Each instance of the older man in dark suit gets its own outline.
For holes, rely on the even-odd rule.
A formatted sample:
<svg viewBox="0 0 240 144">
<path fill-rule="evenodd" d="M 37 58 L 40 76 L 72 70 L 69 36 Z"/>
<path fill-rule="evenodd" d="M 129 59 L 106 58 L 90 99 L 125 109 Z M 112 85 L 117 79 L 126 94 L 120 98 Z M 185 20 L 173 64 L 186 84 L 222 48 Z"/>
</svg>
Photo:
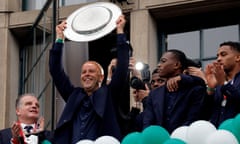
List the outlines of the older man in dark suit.
<svg viewBox="0 0 240 144">
<path fill-rule="evenodd" d="M 0 131 L 0 144 L 10 144 L 8 143 L 17 144 L 36 144 L 40 143 L 45 140 L 50 140 L 51 142 L 52 135 L 50 131 L 44 131 L 44 119 L 42 118 L 39 119 L 39 103 L 37 97 L 33 94 L 29 93 L 19 96 L 16 100 L 16 109 L 17 121 L 13 124 L 11 128 L 7 128 Z"/>
</svg>

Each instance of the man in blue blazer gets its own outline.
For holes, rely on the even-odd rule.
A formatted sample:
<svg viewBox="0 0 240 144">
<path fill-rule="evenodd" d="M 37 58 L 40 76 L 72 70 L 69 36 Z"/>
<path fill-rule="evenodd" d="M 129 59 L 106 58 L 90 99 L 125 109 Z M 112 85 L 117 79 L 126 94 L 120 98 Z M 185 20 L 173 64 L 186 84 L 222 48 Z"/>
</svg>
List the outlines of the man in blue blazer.
<svg viewBox="0 0 240 144">
<path fill-rule="evenodd" d="M 211 63 L 206 66 L 205 74 L 208 86 L 208 109 L 211 110 L 210 121 L 212 123 L 217 127 L 224 121 L 228 119 L 234 118 L 236 115 L 240 113 L 240 89 L 239 91 L 240 85 L 240 42 L 228 41 L 220 44 L 217 53 L 217 58 L 215 62 Z"/>
<path fill-rule="evenodd" d="M 173 50 L 169 50 L 163 54 L 158 65 L 158 70 L 160 77 L 164 77 L 167 78 L 167 84 L 171 78 L 177 78 L 177 85 L 173 85 L 172 84 L 173 88 L 169 88 L 166 84 L 150 92 L 147 103 L 147 105 L 144 111 L 143 126 L 145 128 L 151 125 L 159 125 L 166 129 L 170 133 L 175 129 L 179 127 L 184 125 L 188 125 L 195 121 L 199 119 L 200 112 L 205 94 L 206 90 L 205 87 L 199 84 L 191 84 L 185 83 L 185 85 L 183 80 L 185 80 L 192 77 L 187 75 L 182 74 L 183 70 L 187 68 L 187 59 L 184 53 L 178 50 L 171 49 Z"/>
<path fill-rule="evenodd" d="M 82 87 L 74 87 L 63 69 L 62 62 L 62 53 L 64 36 L 63 31 L 66 27 L 66 22 L 63 22 L 56 27 L 57 36 L 57 40 L 50 52 L 50 58 L 49 62 L 50 72 L 56 87 L 64 100 L 65 100 L 66 104 L 55 130 L 54 137 L 56 144 L 74 144 L 83 139 L 89 139 L 94 140 L 101 136 L 106 135 L 112 136 L 120 140 L 122 136 L 121 135 L 119 125 L 116 118 L 117 104 L 120 97 L 118 97 L 127 79 L 129 59 L 129 52 L 130 48 L 124 33 L 124 27 L 126 22 L 124 16 L 120 16 L 117 22 L 117 58 L 118 60 L 116 69 L 112 77 L 110 84 L 106 85 L 101 85 L 104 78 L 103 68 L 96 61 L 88 61 L 83 64 L 81 69 L 80 80 Z"/>
</svg>

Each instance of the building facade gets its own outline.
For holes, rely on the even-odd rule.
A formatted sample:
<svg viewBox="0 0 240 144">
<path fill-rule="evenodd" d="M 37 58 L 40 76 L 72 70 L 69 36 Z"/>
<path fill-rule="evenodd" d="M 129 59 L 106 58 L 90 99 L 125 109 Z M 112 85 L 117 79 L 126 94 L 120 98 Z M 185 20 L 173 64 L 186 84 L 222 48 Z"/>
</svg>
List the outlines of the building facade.
<svg viewBox="0 0 240 144">
<path fill-rule="evenodd" d="M 45 118 L 47 128 L 53 129 L 60 114 L 64 106 L 64 104 L 55 89 L 48 72 L 48 54 L 54 39 L 54 30 L 57 23 L 65 19 L 75 10 L 86 4 L 99 0 L 61 0 L 57 1 L 49 0 L 39 0 L 34 3 L 27 0 L 1 0 L 0 5 L 0 31 L 1 35 L 0 40 L 0 102 L 0 129 L 8 127 L 16 120 L 15 111 L 15 100 L 19 94 L 29 92 L 34 93 L 38 96 L 41 106 L 42 114 Z M 151 70 L 155 68 L 162 53 L 168 49 L 179 49 L 185 52 L 187 56 L 193 59 L 201 60 L 204 66 L 209 62 L 216 58 L 216 52 L 219 44 L 225 41 L 239 41 L 240 37 L 240 18 L 239 14 L 240 4 L 240 0 L 137 0 L 130 0 L 119 3 L 118 0 L 110 0 L 120 6 L 128 21 L 126 28 L 126 32 L 134 50 L 133 55 L 137 60 L 149 64 Z M 79 43 L 67 41 L 65 45 L 64 60 L 65 68 L 74 84 L 79 85 L 79 76 L 81 64 L 86 60 L 90 59 L 99 61 L 103 66 L 106 69 L 113 55 L 111 50 L 113 46 L 113 41 L 110 33 L 109 35 L 99 40 L 87 43 Z"/>
</svg>

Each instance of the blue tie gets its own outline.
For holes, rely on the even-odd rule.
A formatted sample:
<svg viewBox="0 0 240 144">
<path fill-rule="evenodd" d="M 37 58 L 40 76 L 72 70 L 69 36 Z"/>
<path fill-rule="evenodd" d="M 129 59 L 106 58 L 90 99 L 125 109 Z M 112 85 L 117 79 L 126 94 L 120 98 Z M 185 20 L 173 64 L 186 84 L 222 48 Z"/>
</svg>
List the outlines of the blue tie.
<svg viewBox="0 0 240 144">
<path fill-rule="evenodd" d="M 31 126 L 25 126 L 24 129 L 28 132 L 26 133 L 30 133 L 30 131 L 34 128 Z"/>
</svg>

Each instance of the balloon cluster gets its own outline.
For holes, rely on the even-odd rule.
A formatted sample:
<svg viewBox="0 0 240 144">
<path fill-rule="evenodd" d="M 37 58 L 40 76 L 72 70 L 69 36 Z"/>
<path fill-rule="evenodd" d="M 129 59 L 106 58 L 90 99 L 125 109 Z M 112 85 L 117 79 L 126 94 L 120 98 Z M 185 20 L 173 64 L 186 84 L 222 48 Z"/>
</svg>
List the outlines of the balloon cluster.
<svg viewBox="0 0 240 144">
<path fill-rule="evenodd" d="M 171 138 L 169 133 L 163 128 L 161 126 L 153 125 L 144 129 L 141 133 L 139 132 L 135 132 L 131 133 L 124 137 L 121 143 L 122 144 L 186 144 L 183 140 L 179 139 Z"/>
<path fill-rule="evenodd" d="M 237 116 L 231 119 L 228 119 L 221 123 L 221 124 L 217 129 L 213 124 L 208 121 L 203 120 L 199 120 L 192 123 L 191 125 L 187 126 L 183 126 L 179 127 L 172 132 L 171 135 L 163 128 L 160 126 L 150 126 L 145 129 L 141 132 L 135 132 L 131 133 L 124 137 L 121 143 L 122 144 L 240 144 L 240 114 L 237 115 Z"/>
<path fill-rule="evenodd" d="M 81 140 L 75 144 L 120 144 L 120 142 L 115 138 L 111 136 L 102 136 L 98 138 L 94 141 L 86 139 L 82 140 Z"/>
<path fill-rule="evenodd" d="M 171 137 L 181 139 L 188 144 L 239 144 L 236 138 L 231 132 L 224 129 L 216 129 L 216 127 L 211 123 L 207 121 L 201 120 L 193 122 L 190 126 L 183 126 L 176 129 L 172 132 Z"/>
<path fill-rule="evenodd" d="M 172 132 L 171 135 L 161 126 L 153 125 L 146 128 L 141 132 L 132 132 L 125 136 L 121 142 L 121 144 L 240 144 L 240 113 L 237 116 L 231 119 L 228 119 L 221 123 L 218 129 L 211 123 L 207 121 L 203 120 L 199 120 L 194 122 L 188 126 L 183 126 L 179 127 Z M 77 144 L 120 144 L 120 142 L 115 138 L 111 136 L 101 136 L 94 141 L 85 139 L 78 142 Z"/>
<path fill-rule="evenodd" d="M 222 130 L 226 130 L 232 133 L 236 138 L 239 144 L 240 144 L 240 114 L 239 114 L 233 118 L 225 120 L 226 121 L 222 122 L 218 129 Z"/>
</svg>

